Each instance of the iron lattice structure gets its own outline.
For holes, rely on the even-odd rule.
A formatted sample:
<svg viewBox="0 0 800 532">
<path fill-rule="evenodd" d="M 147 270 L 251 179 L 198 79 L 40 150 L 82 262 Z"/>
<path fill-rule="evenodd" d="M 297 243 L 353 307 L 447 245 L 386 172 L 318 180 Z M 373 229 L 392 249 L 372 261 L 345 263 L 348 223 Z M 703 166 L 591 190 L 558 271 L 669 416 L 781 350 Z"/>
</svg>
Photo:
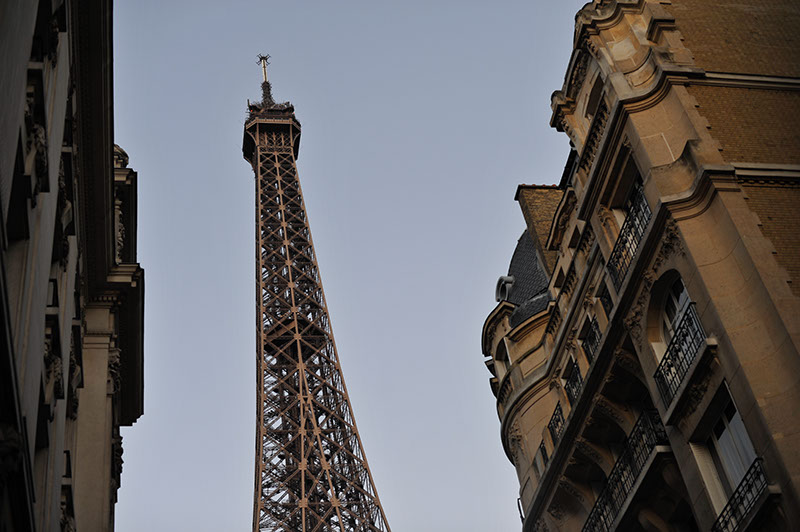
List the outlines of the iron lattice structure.
<svg viewBox="0 0 800 532">
<path fill-rule="evenodd" d="M 311 532 L 316 531 L 390 531 L 367 462 L 356 426 L 333 338 L 296 167 L 301 128 L 290 103 L 276 104 L 272 98 L 269 84 L 265 79 L 263 102 L 249 105 L 249 114 L 245 124 L 243 153 L 254 169 L 256 180 L 257 346 L 257 422 L 254 513 L 253 531 Z"/>
</svg>

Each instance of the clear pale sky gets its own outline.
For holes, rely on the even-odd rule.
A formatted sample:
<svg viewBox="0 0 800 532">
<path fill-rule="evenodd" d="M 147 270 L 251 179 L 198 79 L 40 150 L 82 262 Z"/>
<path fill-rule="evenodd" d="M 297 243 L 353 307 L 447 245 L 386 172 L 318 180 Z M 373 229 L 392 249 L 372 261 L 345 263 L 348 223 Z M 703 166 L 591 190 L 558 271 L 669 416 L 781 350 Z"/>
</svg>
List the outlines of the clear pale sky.
<svg viewBox="0 0 800 532">
<path fill-rule="evenodd" d="M 519 531 L 517 476 L 501 447 L 497 414 L 480 348 L 481 326 L 494 305 L 494 284 L 506 269 L 525 222 L 513 197 L 519 183 L 551 184 L 559 180 L 568 152 L 568 139 L 549 127 L 551 93 L 562 85 L 571 50 L 575 14 L 583 0 L 498 2 L 456 1 L 205 1 L 119 0 L 115 3 L 115 140 L 129 153 L 131 166 L 139 173 L 138 257 L 146 271 L 145 414 L 133 427 L 124 429 L 124 468 L 116 513 L 117 531 L 246 531 L 252 528 L 255 420 L 254 178 L 240 151 L 247 99 L 260 98 L 258 53 L 271 53 L 270 78 L 277 101 L 291 100 L 303 127 L 298 167 L 339 353 L 356 419 L 382 503 L 394 532 Z"/>
</svg>

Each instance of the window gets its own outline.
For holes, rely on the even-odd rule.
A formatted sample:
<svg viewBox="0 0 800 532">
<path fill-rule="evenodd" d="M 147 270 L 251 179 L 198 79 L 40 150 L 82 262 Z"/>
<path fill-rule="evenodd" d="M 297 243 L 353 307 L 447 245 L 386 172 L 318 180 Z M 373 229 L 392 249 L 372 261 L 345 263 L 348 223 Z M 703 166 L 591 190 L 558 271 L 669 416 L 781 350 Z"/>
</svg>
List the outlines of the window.
<svg viewBox="0 0 800 532">
<path fill-rule="evenodd" d="M 675 334 L 675 332 L 682 318 L 688 307 L 690 300 L 684 284 L 680 277 L 674 281 L 667 293 L 661 317 L 661 331 L 665 345 L 668 344 Z"/>
<path fill-rule="evenodd" d="M 587 119 L 591 120 L 596 113 L 598 107 L 602 97 L 603 89 L 603 82 L 599 75 L 598 75 L 595 81 L 588 99 L 585 112 L 585 115 Z"/>
<path fill-rule="evenodd" d="M 756 458 L 756 453 L 748 436 L 742 419 L 733 402 L 730 398 L 728 403 L 720 417 L 714 425 L 707 444 L 718 470 L 720 479 L 728 495 L 732 494 Z"/>
</svg>

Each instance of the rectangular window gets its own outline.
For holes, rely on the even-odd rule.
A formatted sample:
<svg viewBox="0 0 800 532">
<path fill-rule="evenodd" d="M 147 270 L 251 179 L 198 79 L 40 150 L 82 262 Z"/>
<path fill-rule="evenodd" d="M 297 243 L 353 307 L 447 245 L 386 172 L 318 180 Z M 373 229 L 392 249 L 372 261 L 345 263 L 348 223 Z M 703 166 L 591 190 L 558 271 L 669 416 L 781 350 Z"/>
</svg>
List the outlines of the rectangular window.
<svg viewBox="0 0 800 532">
<path fill-rule="evenodd" d="M 718 469 L 720 478 L 728 495 L 734 491 L 755 459 L 756 453 L 746 431 L 743 421 L 734 404 L 732 399 L 725 408 L 723 413 L 713 427 L 712 433 L 708 441 L 708 445 Z"/>
</svg>

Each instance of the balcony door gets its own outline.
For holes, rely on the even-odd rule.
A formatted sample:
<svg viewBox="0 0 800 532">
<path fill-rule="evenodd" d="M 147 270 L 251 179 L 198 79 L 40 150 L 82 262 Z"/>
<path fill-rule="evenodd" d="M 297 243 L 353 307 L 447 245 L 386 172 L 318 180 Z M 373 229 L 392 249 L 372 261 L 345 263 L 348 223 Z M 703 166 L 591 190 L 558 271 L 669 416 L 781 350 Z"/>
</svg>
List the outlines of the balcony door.
<svg viewBox="0 0 800 532">
<path fill-rule="evenodd" d="M 742 419 L 733 402 L 729 401 L 723 413 L 715 424 L 709 439 L 709 447 L 712 451 L 722 481 L 729 495 L 735 490 L 756 458 L 756 453 L 748 436 Z"/>
<path fill-rule="evenodd" d="M 679 277 L 672 285 L 666 297 L 663 311 L 661 315 L 661 325 L 663 338 L 665 346 L 668 346 L 674 335 L 689 305 L 690 300 L 684 284 Z"/>
</svg>

